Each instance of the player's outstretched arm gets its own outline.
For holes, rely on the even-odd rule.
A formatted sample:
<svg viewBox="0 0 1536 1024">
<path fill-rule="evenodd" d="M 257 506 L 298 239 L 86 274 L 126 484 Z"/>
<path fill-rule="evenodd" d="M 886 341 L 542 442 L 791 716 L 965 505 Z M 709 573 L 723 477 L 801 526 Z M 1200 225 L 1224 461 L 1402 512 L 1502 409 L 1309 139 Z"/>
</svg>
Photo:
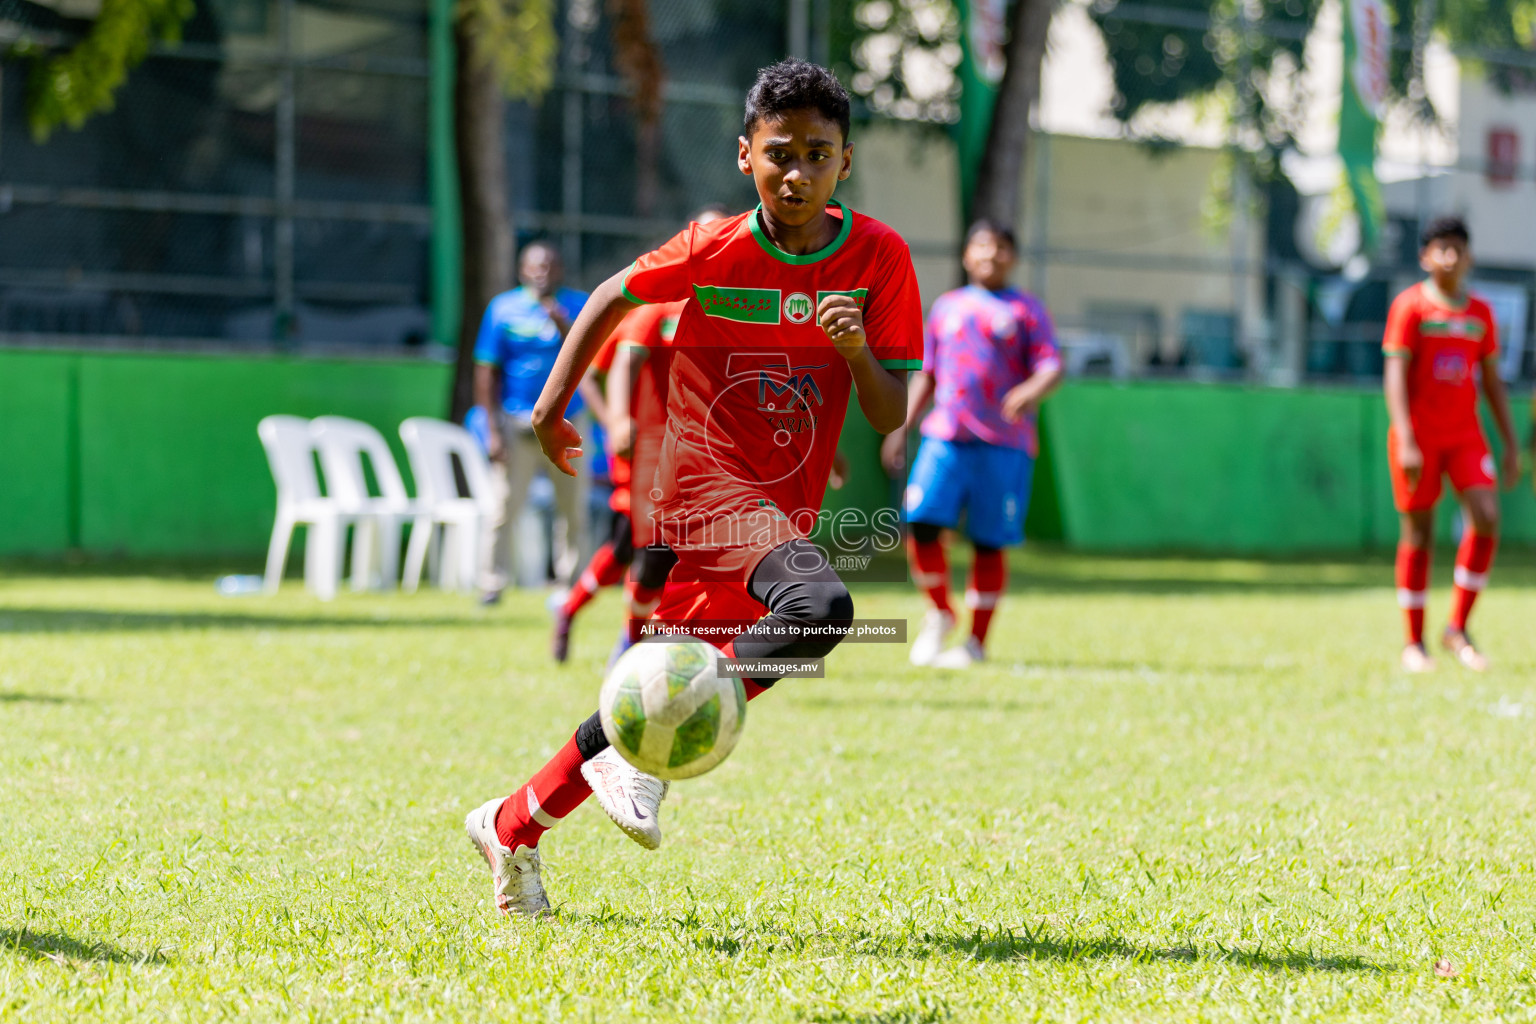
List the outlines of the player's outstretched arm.
<svg viewBox="0 0 1536 1024">
<path fill-rule="evenodd" d="M 1482 359 L 1482 385 L 1502 441 L 1500 481 L 1506 488 L 1513 487 L 1519 477 L 1519 453 L 1505 386 L 1501 378 L 1497 359 L 1494 355 Z"/>
<path fill-rule="evenodd" d="M 581 436 L 565 416 L 565 411 L 602 343 L 622 317 L 635 306 L 623 294 L 623 271 L 602 283 L 593 291 L 567 334 L 552 371 L 533 410 L 531 424 L 545 454 L 560 471 L 572 476 L 576 475 L 569 462 L 569 458 L 582 456 Z"/>
<path fill-rule="evenodd" d="M 921 370 L 910 375 L 907 398 L 907 411 L 902 428 L 887 435 L 881 444 L 881 461 L 890 476 L 897 477 L 905 470 L 907 436 L 918 424 L 931 401 L 935 391 L 935 379 L 931 373 Z"/>
<path fill-rule="evenodd" d="M 1057 363 L 1038 370 L 1006 393 L 1002 405 L 1003 417 L 1011 422 L 1037 410 L 1040 403 L 1061 384 L 1064 376 L 1063 368 Z"/>
</svg>

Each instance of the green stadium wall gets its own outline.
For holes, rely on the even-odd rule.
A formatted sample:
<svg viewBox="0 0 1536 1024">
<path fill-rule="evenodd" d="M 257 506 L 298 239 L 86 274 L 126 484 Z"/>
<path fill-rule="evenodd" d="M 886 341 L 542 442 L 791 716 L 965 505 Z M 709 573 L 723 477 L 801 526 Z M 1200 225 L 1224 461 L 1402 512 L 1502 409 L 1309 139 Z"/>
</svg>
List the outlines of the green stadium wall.
<svg viewBox="0 0 1536 1024">
<path fill-rule="evenodd" d="M 1035 536 L 1090 550 L 1179 550 L 1280 555 L 1387 547 L 1396 543 L 1397 528 L 1386 464 L 1387 415 L 1381 394 L 1376 390 L 1273 389 L 1186 383 L 1074 381 L 1047 402 L 1043 411 L 1045 447 L 1029 521 Z M 1527 482 L 1502 495 L 1505 540 L 1522 543 L 1536 542 L 1536 498 Z M 1449 493 L 1440 506 L 1439 535 L 1448 539 L 1454 527 Z M 1517 437 L 1529 430 L 1529 403 L 1514 401 Z"/>
<path fill-rule="evenodd" d="M 443 415 L 452 367 L 439 362 L 0 351 L 0 555 L 45 557 L 80 551 L 99 556 L 176 557 L 254 556 L 266 549 L 276 496 L 255 426 L 265 414 L 346 415 L 371 423 L 388 438 L 410 483 L 396 428 L 409 415 Z M 1176 550 L 1277 555 L 1382 548 L 1395 543 L 1396 528 L 1385 464 L 1386 413 L 1377 391 L 1272 389 L 1186 383 L 1073 381 L 1047 402 L 1042 419 L 1043 448 L 1028 519 L 1029 536 L 1088 550 Z M 874 509 L 894 500 L 899 489 L 878 470 L 879 438 L 854 407 L 841 439 L 854 474 L 842 492 L 829 492 L 828 507 Z M 1503 495 L 1507 540 L 1536 543 L 1536 496 L 1524 485 Z M 1515 402 L 1517 428 L 1523 437 L 1530 421 L 1526 402 Z M 1441 514 L 1440 533 L 1449 537 L 1454 516 Z"/>
<path fill-rule="evenodd" d="M 0 351 L 0 539 L 0 554 L 47 556 L 74 550 L 105 556 L 194 557 L 259 554 L 266 549 L 275 510 L 275 490 L 255 428 L 269 414 L 350 416 L 378 427 L 390 442 L 409 486 L 410 478 L 396 430 L 400 421 L 412 415 L 444 415 L 452 366 L 428 361 L 352 361 L 311 359 Z"/>
</svg>

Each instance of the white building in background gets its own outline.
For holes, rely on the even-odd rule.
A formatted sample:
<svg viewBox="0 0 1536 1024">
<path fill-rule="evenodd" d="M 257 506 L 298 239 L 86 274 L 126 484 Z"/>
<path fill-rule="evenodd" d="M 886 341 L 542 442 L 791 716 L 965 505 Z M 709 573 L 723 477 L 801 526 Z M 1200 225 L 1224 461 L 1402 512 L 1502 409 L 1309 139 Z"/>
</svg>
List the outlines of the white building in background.
<svg viewBox="0 0 1536 1024">
<path fill-rule="evenodd" d="M 1211 200 L 1227 129 L 1220 114 L 1190 103 L 1141 114 L 1135 133 L 1181 144 L 1159 152 L 1129 138 L 1111 112 L 1113 87 L 1104 47 L 1083 0 L 1067 0 L 1053 19 L 1037 116 L 1039 129 L 1025 175 L 1021 283 L 1040 292 L 1079 353 L 1119 369 L 1182 357 L 1196 368 L 1237 373 L 1239 357 L 1251 374 L 1279 380 L 1296 379 L 1306 356 L 1308 275 L 1336 300 L 1326 314 L 1342 318 L 1353 283 L 1331 279 L 1326 254 L 1313 253 L 1314 267 L 1298 265 L 1273 289 L 1265 278 L 1285 268 L 1265 264 L 1267 211 L 1257 202 L 1223 220 Z M 1435 40 L 1425 51 L 1426 89 L 1442 123 L 1428 128 L 1395 109 L 1385 123 L 1377 167 L 1393 222 L 1383 250 L 1396 253 L 1421 221 L 1448 211 L 1466 216 L 1484 272 L 1478 286 L 1499 306 L 1506 334 L 1525 338 L 1536 263 L 1536 71 L 1532 90 L 1505 96 L 1469 74 L 1445 45 Z M 955 241 L 960 234 L 952 149 L 900 126 L 881 126 L 859 140 L 854 202 L 898 226 L 912 242 L 925 297 L 930 300 L 958 279 Z M 1285 169 L 1302 195 L 1321 207 L 1343 176 L 1335 151 L 1342 65 L 1341 6 L 1327 3 L 1307 44 L 1307 67 L 1290 83 L 1308 102 L 1295 153 Z M 1411 269 L 1388 282 L 1393 291 L 1411 281 Z M 1376 328 L 1364 323 L 1353 332 L 1365 338 Z M 1310 243 L 1311 228 L 1305 224 L 1294 232 Z M 1518 347 L 1509 370 L 1519 371 Z"/>
</svg>

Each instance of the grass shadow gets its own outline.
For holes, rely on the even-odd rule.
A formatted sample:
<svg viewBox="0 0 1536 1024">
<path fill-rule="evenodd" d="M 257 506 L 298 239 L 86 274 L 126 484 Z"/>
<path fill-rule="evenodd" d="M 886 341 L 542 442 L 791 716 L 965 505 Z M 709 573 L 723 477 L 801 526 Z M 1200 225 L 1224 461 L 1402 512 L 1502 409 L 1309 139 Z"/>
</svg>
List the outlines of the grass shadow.
<svg viewBox="0 0 1536 1024">
<path fill-rule="evenodd" d="M 815 1024 L 941 1024 L 951 1018 L 947 1008 L 923 1008 L 903 1009 L 897 1008 L 868 1013 L 851 1013 L 844 1011 L 834 1011 L 825 1015 L 813 1015 L 805 1019 Z"/>
<path fill-rule="evenodd" d="M 1049 932 L 1043 922 L 1035 928 L 979 928 L 971 933 L 881 933 L 859 928 L 837 928 L 807 932 L 768 922 L 743 925 L 733 921 L 708 922 L 693 907 L 683 916 L 659 919 L 631 914 L 606 906 L 597 913 L 559 912 L 562 919 L 576 923 L 606 926 L 615 924 L 649 930 L 673 926 L 699 948 L 734 957 L 750 946 L 800 957 L 819 954 L 826 946 L 840 951 L 840 955 L 885 958 L 957 957 L 980 962 L 1004 962 L 1016 960 L 1050 960 L 1066 962 L 1098 959 L 1195 964 L 1227 964 L 1255 971 L 1378 974 L 1398 973 L 1406 969 L 1400 965 L 1381 964 L 1356 954 L 1332 954 L 1285 948 L 1273 951 L 1228 947 L 1218 942 L 1170 946 L 1140 945 L 1118 935 L 1060 937 Z"/>
<path fill-rule="evenodd" d="M 23 703 L 61 704 L 78 702 L 80 698 L 53 695 L 22 692 L 0 692 L 0 704 Z"/>
<path fill-rule="evenodd" d="M 1051 706 L 1047 701 L 1025 701 L 1013 699 L 988 700 L 984 699 L 903 697 L 890 703 L 873 703 L 866 697 L 816 696 L 793 696 L 790 701 L 797 707 L 816 710 L 842 710 L 854 708 L 866 711 L 877 709 L 897 711 L 911 710 L 949 712 L 983 712 L 992 711 L 1010 713 L 1039 712 Z"/>
<path fill-rule="evenodd" d="M 1118 935 L 1091 937 L 1057 937 L 1045 931 L 1043 926 L 1034 930 L 1024 928 L 1021 935 L 1009 929 L 979 930 L 971 935 L 922 936 L 922 940 L 936 951 L 985 962 L 1001 962 L 1019 959 L 1072 961 L 1094 959 L 1126 959 L 1134 962 L 1225 963 L 1257 971 L 1331 972 L 1377 974 L 1393 973 L 1402 970 L 1400 966 L 1379 964 L 1359 955 L 1318 954 L 1311 950 L 1284 949 L 1268 953 L 1261 946 L 1250 951 L 1217 943 L 1163 947 L 1138 945 Z"/>
<path fill-rule="evenodd" d="M 11 928 L 0 928 L 0 952 L 18 953 L 34 960 L 48 960 L 58 963 L 70 962 L 115 963 L 141 965 L 163 965 L 171 962 L 159 949 L 146 953 L 135 953 L 104 941 L 86 942 L 58 932 L 41 932 L 24 927 L 19 929 Z"/>
<path fill-rule="evenodd" d="M 267 615 L 237 612 L 227 614 L 198 612 L 143 612 L 80 608 L 0 607 L 0 635 L 26 633 L 72 633 L 225 629 L 294 629 L 461 628 L 502 628 L 523 624 L 522 620 L 480 615 L 454 616 L 393 616 L 361 617 L 313 615 Z"/>
<path fill-rule="evenodd" d="M 1224 664 L 1193 664 L 1189 663 L 1171 664 L 1145 659 L 1133 661 L 1127 660 L 1059 659 L 1027 658 L 1017 663 L 1017 669 L 1071 673 L 1076 672 L 1095 672 L 1129 674 L 1154 673 L 1165 673 L 1245 676 L 1262 675 L 1295 670 L 1291 665 L 1267 665 L 1256 663 Z"/>
<path fill-rule="evenodd" d="M 840 957 L 928 959 L 932 957 L 959 958 L 977 962 L 1000 963 L 1018 960 L 1060 961 L 1118 960 L 1142 963 L 1223 964 L 1265 972 L 1340 973 L 1379 975 L 1404 971 L 1400 965 L 1378 963 L 1357 954 L 1333 954 L 1287 948 L 1275 950 L 1231 948 L 1219 943 L 1164 946 L 1138 944 L 1118 935 L 1085 936 L 1057 936 L 1047 931 L 1043 923 L 1034 929 L 980 928 L 971 933 L 883 933 L 858 928 L 803 932 L 770 923 L 743 926 L 731 921 L 713 925 L 691 910 L 686 916 L 671 918 L 670 923 L 687 934 L 687 940 L 702 949 L 734 958 L 748 948 L 802 958 L 832 947 Z M 655 929 L 659 922 L 605 909 L 602 914 L 566 914 L 567 920 Z"/>
</svg>

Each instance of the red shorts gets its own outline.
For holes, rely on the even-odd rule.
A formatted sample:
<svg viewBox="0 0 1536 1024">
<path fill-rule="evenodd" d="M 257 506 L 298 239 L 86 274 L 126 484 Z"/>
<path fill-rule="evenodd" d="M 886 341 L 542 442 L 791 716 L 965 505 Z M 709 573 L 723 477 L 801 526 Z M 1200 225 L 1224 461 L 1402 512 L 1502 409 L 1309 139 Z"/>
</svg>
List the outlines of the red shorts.
<svg viewBox="0 0 1536 1024">
<path fill-rule="evenodd" d="M 691 633 L 717 647 L 723 647 L 768 613 L 768 609 L 751 597 L 745 584 L 670 578 L 650 621 L 674 625 L 695 622 L 700 626 Z M 680 562 L 674 572 L 686 571 Z"/>
<path fill-rule="evenodd" d="M 1487 441 L 1479 434 L 1457 444 L 1440 447 L 1420 444 L 1423 460 L 1423 468 L 1415 484 L 1411 484 L 1408 477 L 1398 464 L 1396 432 L 1388 428 L 1388 455 L 1394 502 L 1398 511 L 1404 513 L 1431 509 L 1442 495 L 1442 476 L 1449 475 L 1454 490 L 1459 493 L 1476 488 L 1493 488 L 1497 486 L 1496 468 Z"/>
</svg>

